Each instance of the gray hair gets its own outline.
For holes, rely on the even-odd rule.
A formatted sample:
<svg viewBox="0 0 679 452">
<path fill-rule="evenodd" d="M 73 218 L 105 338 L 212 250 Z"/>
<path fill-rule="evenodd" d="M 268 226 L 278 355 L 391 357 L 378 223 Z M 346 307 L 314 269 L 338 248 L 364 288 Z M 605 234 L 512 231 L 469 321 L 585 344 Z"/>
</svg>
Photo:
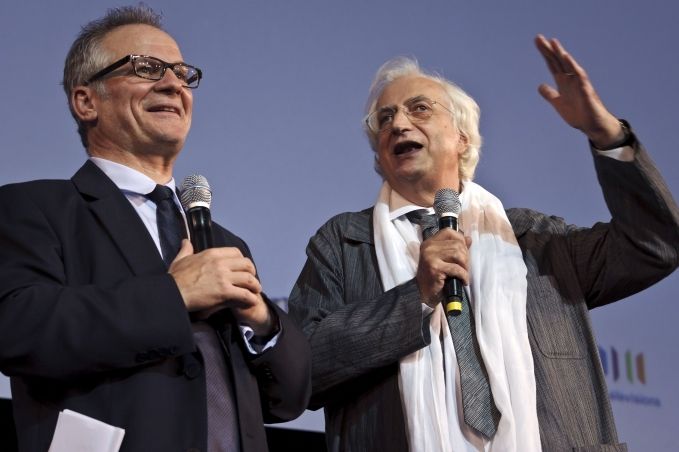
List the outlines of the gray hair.
<svg viewBox="0 0 679 452">
<path fill-rule="evenodd" d="M 425 78 L 439 83 L 449 97 L 453 121 L 462 136 L 466 139 L 467 147 L 460 157 L 459 175 L 462 180 L 472 180 L 480 157 L 480 151 L 482 140 L 479 130 L 480 109 L 477 103 L 467 93 L 454 83 L 437 74 L 424 72 L 415 59 L 407 57 L 396 57 L 385 62 L 378 70 L 369 89 L 368 99 L 366 103 L 366 117 L 375 111 L 377 102 L 384 89 L 391 83 L 397 79 L 408 76 L 416 76 Z M 377 152 L 377 133 L 373 132 L 364 123 L 364 128 L 373 151 Z M 375 163 L 375 170 L 382 175 L 377 157 Z"/>
<path fill-rule="evenodd" d="M 78 118 L 71 104 L 71 93 L 75 87 L 84 85 L 90 77 L 110 63 L 110 55 L 102 48 L 101 43 L 108 33 L 121 26 L 138 24 L 151 26 L 163 30 L 161 22 L 162 16 L 141 2 L 138 6 L 126 6 L 109 9 L 104 17 L 92 21 L 84 25 L 72 45 L 65 60 L 62 84 L 67 97 L 69 109 L 78 126 L 78 130 L 83 146 L 87 149 L 87 125 Z M 105 94 L 103 84 L 94 81 L 92 85 L 94 90 L 101 95 Z"/>
</svg>

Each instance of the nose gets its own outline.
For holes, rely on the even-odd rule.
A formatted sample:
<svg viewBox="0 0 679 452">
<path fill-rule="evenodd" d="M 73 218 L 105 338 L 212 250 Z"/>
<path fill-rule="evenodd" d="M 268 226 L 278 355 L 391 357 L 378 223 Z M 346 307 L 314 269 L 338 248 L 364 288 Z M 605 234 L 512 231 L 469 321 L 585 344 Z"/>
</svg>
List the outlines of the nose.
<svg viewBox="0 0 679 452">
<path fill-rule="evenodd" d="M 171 93 L 179 93 L 183 88 L 183 83 L 175 74 L 170 68 L 166 68 L 162 78 L 156 82 L 154 88 L 159 91 Z"/>
<path fill-rule="evenodd" d="M 393 117 L 391 127 L 392 133 L 396 134 L 400 134 L 407 130 L 410 130 L 412 123 L 409 116 L 408 116 L 403 108 L 398 108 Z"/>
</svg>

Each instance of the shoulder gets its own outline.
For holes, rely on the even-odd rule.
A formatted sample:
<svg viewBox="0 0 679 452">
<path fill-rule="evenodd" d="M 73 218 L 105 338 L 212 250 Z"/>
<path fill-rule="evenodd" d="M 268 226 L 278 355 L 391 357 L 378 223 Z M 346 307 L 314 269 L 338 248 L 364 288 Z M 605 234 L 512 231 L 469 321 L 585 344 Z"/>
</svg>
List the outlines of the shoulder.
<svg viewBox="0 0 679 452">
<path fill-rule="evenodd" d="M 217 223 L 213 221 L 213 235 L 217 246 L 222 246 L 237 247 L 243 251 L 247 251 L 247 255 L 250 255 L 249 248 L 244 240 L 229 230 L 223 227 Z"/>
<path fill-rule="evenodd" d="M 332 217 L 325 223 L 323 227 L 345 227 L 351 224 L 365 222 L 369 221 L 371 219 L 373 208 L 371 207 L 360 211 L 352 212 L 346 212 L 340 213 Z"/>
<path fill-rule="evenodd" d="M 29 202 L 36 205 L 43 205 L 55 207 L 63 206 L 64 202 L 68 199 L 74 197 L 77 192 L 73 184 L 70 180 L 35 180 L 26 182 L 8 184 L 0 187 L 0 202 L 14 204 L 18 206 Z"/>
<path fill-rule="evenodd" d="M 335 215 L 323 224 L 318 230 L 315 237 L 323 236 L 328 238 L 333 237 L 346 237 L 360 241 L 371 241 L 372 235 L 372 215 L 373 207 L 355 212 L 346 212 Z"/>
<path fill-rule="evenodd" d="M 21 192 L 26 193 L 31 193 L 51 191 L 55 190 L 72 189 L 74 184 L 69 180 L 58 180 L 56 179 L 52 180 L 45 179 L 41 180 L 37 180 L 15 183 L 11 183 L 0 187 L 0 193 L 4 194 Z"/>
<path fill-rule="evenodd" d="M 527 232 L 538 233 L 553 233 L 555 234 L 567 232 L 569 228 L 565 221 L 560 217 L 543 213 L 535 210 L 524 208 L 510 208 L 506 210 L 508 218 L 516 236 L 519 237 Z"/>
</svg>

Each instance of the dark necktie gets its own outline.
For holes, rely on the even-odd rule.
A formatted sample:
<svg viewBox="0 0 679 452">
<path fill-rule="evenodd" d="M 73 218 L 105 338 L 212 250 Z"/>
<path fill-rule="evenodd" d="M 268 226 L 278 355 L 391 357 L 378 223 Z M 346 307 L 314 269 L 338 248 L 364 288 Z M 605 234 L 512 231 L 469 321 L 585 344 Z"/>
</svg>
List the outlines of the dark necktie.
<svg viewBox="0 0 679 452">
<path fill-rule="evenodd" d="M 162 185 L 156 185 L 155 189 L 145 196 L 156 204 L 156 210 L 157 224 L 162 257 L 168 268 L 176 256 L 181 246 L 181 240 L 186 237 L 186 232 L 183 219 L 175 202 L 172 191 L 169 187 Z"/>
<path fill-rule="evenodd" d="M 459 316 L 446 315 L 454 346 L 460 372 L 460 382 L 465 423 L 489 439 L 495 434 L 501 415 L 494 403 L 488 380 L 487 373 L 482 361 L 479 347 L 475 332 L 475 326 L 472 313 L 467 294 L 465 289 L 462 299 L 462 312 Z M 438 231 L 438 223 L 435 214 L 429 214 L 424 208 L 407 213 L 407 217 L 412 223 L 420 225 L 424 241 Z"/>
<path fill-rule="evenodd" d="M 191 323 L 194 335 L 194 339 L 202 355 L 206 381 L 208 446 L 207 452 L 231 452 L 240 450 L 240 437 L 233 382 L 225 361 L 225 355 L 216 331 L 207 321 L 195 321 Z"/>
</svg>

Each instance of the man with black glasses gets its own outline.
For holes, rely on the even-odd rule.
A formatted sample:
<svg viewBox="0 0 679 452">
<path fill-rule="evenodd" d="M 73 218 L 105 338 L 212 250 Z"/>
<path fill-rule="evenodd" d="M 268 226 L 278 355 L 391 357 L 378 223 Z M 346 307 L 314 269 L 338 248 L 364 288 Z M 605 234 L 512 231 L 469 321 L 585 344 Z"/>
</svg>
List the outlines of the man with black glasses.
<svg viewBox="0 0 679 452">
<path fill-rule="evenodd" d="M 119 442 L 123 431 L 121 451 L 267 451 L 263 422 L 287 421 L 301 414 L 308 402 L 310 366 L 308 344 L 299 330 L 264 296 L 246 243 L 228 231 L 214 224 L 214 248 L 194 254 L 187 237 L 185 219 L 178 204 L 172 170 L 191 125 L 193 94 L 202 77 L 201 70 L 184 62 L 176 42 L 161 28 L 159 16 L 146 7 L 122 7 L 85 26 L 71 48 L 64 68 L 64 89 L 89 159 L 70 180 L 29 182 L 0 188 L 0 371 L 10 376 L 20 451 L 46 451 L 52 443 L 71 449 L 75 438 L 86 451 L 106 441 Z M 84 444 L 93 426 L 99 436 Z"/>
</svg>

